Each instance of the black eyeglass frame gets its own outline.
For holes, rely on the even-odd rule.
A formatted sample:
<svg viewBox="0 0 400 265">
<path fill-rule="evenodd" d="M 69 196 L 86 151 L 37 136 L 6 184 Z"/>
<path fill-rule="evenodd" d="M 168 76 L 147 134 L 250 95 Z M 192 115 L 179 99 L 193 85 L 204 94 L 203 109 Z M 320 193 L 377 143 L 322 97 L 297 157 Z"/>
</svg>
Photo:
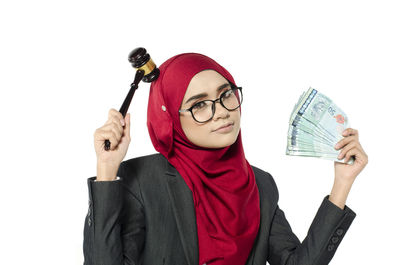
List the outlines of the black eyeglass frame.
<svg viewBox="0 0 400 265">
<path fill-rule="evenodd" d="M 207 122 L 213 118 L 215 114 L 215 105 L 217 101 L 226 109 L 229 111 L 232 111 L 238 108 L 242 105 L 243 99 L 242 87 L 235 86 L 232 82 L 228 81 L 231 87 L 231 88 L 222 93 L 219 98 L 218 98 L 214 100 L 206 100 L 200 101 L 195 104 L 189 108 L 187 109 L 183 109 L 177 110 L 181 113 L 183 112 L 190 111 L 192 116 L 192 117 L 196 122 L 203 123 Z M 212 115 L 209 120 L 203 121 L 199 121 L 195 118 L 192 110 L 194 106 L 195 106 L 199 103 L 206 101 L 211 101 L 213 105 L 212 106 Z M 228 91 L 233 90 L 233 92 L 234 94 L 236 89 L 240 91 L 241 100 L 239 103 L 238 107 L 237 107 L 234 109 L 229 109 L 225 106 L 224 105 L 221 100 L 222 98 Z"/>
</svg>

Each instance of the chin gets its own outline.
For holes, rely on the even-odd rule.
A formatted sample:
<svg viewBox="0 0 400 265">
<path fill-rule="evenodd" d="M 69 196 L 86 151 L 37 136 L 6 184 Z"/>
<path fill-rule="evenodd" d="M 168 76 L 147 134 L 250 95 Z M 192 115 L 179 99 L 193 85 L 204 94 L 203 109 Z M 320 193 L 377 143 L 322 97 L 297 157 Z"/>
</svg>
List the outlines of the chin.
<svg viewBox="0 0 400 265">
<path fill-rule="evenodd" d="M 231 145 L 235 143 L 237 139 L 237 135 L 239 134 L 234 134 L 234 132 L 233 132 L 230 134 L 224 135 L 219 137 L 215 137 L 215 144 L 210 148 L 223 148 Z"/>
<path fill-rule="evenodd" d="M 210 133 L 212 134 L 202 135 L 201 141 L 199 138 L 197 141 L 192 141 L 193 144 L 206 148 L 211 148 L 215 149 L 224 148 L 231 145 L 235 143 L 239 134 L 240 128 L 241 127 L 237 128 L 234 128 L 230 133 L 226 134 L 219 134 L 214 132 Z M 236 124 L 233 126 L 236 127 Z"/>
</svg>

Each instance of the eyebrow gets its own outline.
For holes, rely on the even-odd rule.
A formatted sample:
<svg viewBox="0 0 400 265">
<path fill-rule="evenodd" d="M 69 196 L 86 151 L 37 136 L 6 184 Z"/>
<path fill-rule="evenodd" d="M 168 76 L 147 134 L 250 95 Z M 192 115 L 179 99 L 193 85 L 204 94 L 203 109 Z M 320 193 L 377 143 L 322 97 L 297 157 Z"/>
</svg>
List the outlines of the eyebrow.
<svg viewBox="0 0 400 265">
<path fill-rule="evenodd" d="M 191 101 L 197 99 L 202 98 L 208 96 L 208 94 L 206 93 L 200 93 L 202 94 L 198 94 L 193 96 L 188 99 L 185 103 L 186 104 Z M 217 92 L 221 91 L 224 88 L 228 86 L 230 86 L 230 84 L 229 83 L 225 83 L 221 85 L 217 88 Z"/>
</svg>

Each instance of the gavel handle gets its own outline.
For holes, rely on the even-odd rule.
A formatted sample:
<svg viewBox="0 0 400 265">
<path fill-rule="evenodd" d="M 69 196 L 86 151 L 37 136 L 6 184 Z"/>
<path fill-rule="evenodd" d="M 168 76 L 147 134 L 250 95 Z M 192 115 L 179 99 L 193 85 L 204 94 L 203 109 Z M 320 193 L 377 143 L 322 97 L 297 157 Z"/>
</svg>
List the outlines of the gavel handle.
<svg viewBox="0 0 400 265">
<path fill-rule="evenodd" d="M 136 73 L 135 78 L 127 95 L 119 111 L 123 116 L 125 119 L 125 116 L 130 105 L 132 99 L 135 92 L 138 87 L 139 82 L 143 79 L 144 75 L 144 71 L 142 70 L 137 70 Z M 104 143 L 105 147 L 104 149 L 107 151 L 110 150 L 110 142 L 107 138 Z"/>
</svg>

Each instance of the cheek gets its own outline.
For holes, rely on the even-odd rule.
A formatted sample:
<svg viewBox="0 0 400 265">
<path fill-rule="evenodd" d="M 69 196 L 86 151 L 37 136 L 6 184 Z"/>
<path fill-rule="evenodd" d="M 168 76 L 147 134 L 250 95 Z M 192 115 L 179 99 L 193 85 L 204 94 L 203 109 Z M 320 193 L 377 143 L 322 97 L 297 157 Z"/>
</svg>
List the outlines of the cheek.
<svg viewBox="0 0 400 265">
<path fill-rule="evenodd" d="M 236 111 L 235 113 L 234 111 L 233 118 L 235 121 L 235 122 L 240 123 L 241 114 L 240 111 Z"/>
<path fill-rule="evenodd" d="M 211 132 L 211 129 L 210 129 L 208 124 L 206 124 L 192 123 L 190 128 L 193 135 L 201 136 L 202 135 L 207 134 Z"/>
<path fill-rule="evenodd" d="M 182 129 L 186 136 L 188 137 L 188 133 L 192 130 L 191 127 L 192 126 L 190 121 L 186 118 L 188 117 L 181 117 L 180 121 Z"/>
<path fill-rule="evenodd" d="M 235 122 L 235 126 L 238 132 L 240 130 L 241 122 L 241 116 L 240 112 L 236 113 L 235 112 L 235 116 L 234 118 Z"/>
<path fill-rule="evenodd" d="M 194 137 L 195 139 L 202 138 L 203 135 L 208 134 L 212 130 L 207 127 L 207 124 L 200 124 L 196 122 L 190 117 L 190 119 L 181 119 L 181 123 L 182 129 L 188 139 L 192 139 L 192 141 Z"/>
</svg>

